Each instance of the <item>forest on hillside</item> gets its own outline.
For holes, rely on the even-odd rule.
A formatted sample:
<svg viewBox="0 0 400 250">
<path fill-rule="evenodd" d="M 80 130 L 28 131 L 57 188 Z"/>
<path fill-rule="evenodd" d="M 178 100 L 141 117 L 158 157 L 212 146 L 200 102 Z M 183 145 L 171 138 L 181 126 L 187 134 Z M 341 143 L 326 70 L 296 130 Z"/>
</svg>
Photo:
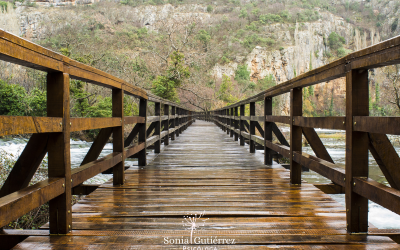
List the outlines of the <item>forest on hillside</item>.
<svg viewBox="0 0 400 250">
<path fill-rule="evenodd" d="M 205 1 L 201 4 L 191 0 L 171 0 L 167 2 L 159 0 L 126 0 L 119 2 L 102 2 L 87 6 L 63 7 L 68 11 L 63 11 L 59 8 L 48 8 L 48 13 L 58 13 L 49 21 L 41 23 L 43 33 L 35 42 L 71 58 L 107 72 L 164 98 L 175 101 L 195 110 L 209 110 L 227 105 L 246 98 L 281 83 L 273 73 L 254 79 L 245 58 L 258 46 L 270 51 L 279 51 L 283 53 L 288 46 L 276 32 L 265 32 L 272 27 L 281 27 L 292 37 L 309 23 L 321 21 L 323 12 L 328 12 L 342 17 L 344 21 L 354 26 L 354 31 L 362 34 L 372 27 L 382 34 L 382 40 L 395 35 L 398 29 L 398 18 L 389 23 L 384 16 L 369 5 L 368 1 L 360 2 L 348 1 L 334 4 L 326 0 L 300 0 L 250 1 L 246 3 L 236 0 Z M 26 69 L 22 75 L 9 70 L 0 72 L 0 114 L 9 115 L 25 115 L 42 116 L 46 115 L 45 74 L 31 69 Z M 399 68 L 394 66 L 371 71 L 371 113 L 377 115 L 397 115 L 400 109 L 399 90 Z M 71 81 L 71 97 L 72 117 L 104 117 L 111 116 L 111 94 L 109 90 L 79 81 Z M 317 50 L 310 57 L 310 66 L 300 73 L 294 68 L 294 76 L 313 69 L 312 60 L 318 60 L 327 63 L 342 57 L 355 50 L 355 44 L 333 30 L 328 35 L 323 34 L 324 51 L 321 55 Z M 335 81 L 322 104 L 313 87 L 304 88 L 305 115 L 312 116 L 342 115 L 344 103 L 342 99 L 335 101 Z M 154 18 L 148 23 L 139 22 L 133 15 L 147 7 L 157 8 L 168 6 L 175 8 L 182 8 L 181 14 L 172 14 L 164 18 Z M 229 66 L 237 62 L 233 75 L 224 74 L 219 79 L 214 73 L 216 67 Z M 127 97 L 124 101 L 127 115 L 137 114 L 137 105 L 134 99 Z M 34 11 L 39 7 L 34 3 L 25 2 L 26 11 Z M 280 113 L 286 100 L 277 98 L 275 105 Z M 1 3 L 1 11 L 6 11 L 13 5 Z M 395 6 L 394 13 L 400 8 L 400 3 Z"/>
</svg>

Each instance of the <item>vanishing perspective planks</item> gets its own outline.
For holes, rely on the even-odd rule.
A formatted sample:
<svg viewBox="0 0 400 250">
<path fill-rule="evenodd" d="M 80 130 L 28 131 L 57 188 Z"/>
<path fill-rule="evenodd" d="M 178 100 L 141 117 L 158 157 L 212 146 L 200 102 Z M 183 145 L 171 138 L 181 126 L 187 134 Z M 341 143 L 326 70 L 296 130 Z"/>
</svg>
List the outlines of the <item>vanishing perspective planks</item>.
<svg viewBox="0 0 400 250">
<path fill-rule="evenodd" d="M 122 186 L 114 186 L 111 179 L 72 207 L 72 216 L 73 230 L 66 235 L 48 235 L 48 224 L 39 230 L 25 232 L 32 235 L 17 245 L 14 249 L 265 249 L 272 248 L 301 249 L 399 249 L 399 245 L 386 236 L 374 235 L 374 228 L 370 224 L 370 235 L 362 234 L 348 234 L 346 230 L 346 221 L 345 208 L 312 185 L 304 182 L 300 185 L 290 185 L 290 172 L 277 164 L 269 166 L 263 164 L 263 154 L 249 154 L 249 147 L 244 147 L 212 123 L 197 120 L 186 131 L 165 147 L 161 151 L 148 166 L 128 169 L 125 173 L 126 181 Z M 192 245 L 184 244 L 191 239 L 191 225 L 185 222 L 184 216 L 192 217 L 204 213 L 203 217 L 197 220 L 192 236 Z"/>
</svg>

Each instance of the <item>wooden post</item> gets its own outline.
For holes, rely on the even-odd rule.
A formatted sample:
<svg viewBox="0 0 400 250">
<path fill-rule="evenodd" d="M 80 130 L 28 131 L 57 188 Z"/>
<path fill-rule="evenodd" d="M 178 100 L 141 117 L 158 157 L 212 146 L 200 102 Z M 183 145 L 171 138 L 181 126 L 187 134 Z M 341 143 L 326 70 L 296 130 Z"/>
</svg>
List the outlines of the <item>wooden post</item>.
<svg viewBox="0 0 400 250">
<path fill-rule="evenodd" d="M 223 126 L 220 124 L 223 122 L 223 118 L 221 117 L 218 118 L 218 119 L 220 122 L 219 126 L 224 132 Z M 219 110 L 218 112 L 219 116 L 222 116 L 223 114 L 222 110 Z"/>
<path fill-rule="evenodd" d="M 357 127 L 357 124 L 353 122 L 353 116 L 369 116 L 369 110 L 368 76 L 368 70 L 352 70 L 346 74 L 346 159 L 345 174 L 346 172 L 345 183 L 346 204 L 347 218 L 347 232 L 368 232 L 368 199 L 361 196 L 353 192 L 354 183 L 353 180 L 354 177 L 368 177 L 368 148 L 369 142 L 368 133 L 364 132 L 359 132 L 353 131 L 353 128 Z"/>
<path fill-rule="evenodd" d="M 222 116 L 224 115 L 224 111 L 222 110 L 219 111 L 220 118 L 219 119 L 221 123 L 220 124 L 220 128 L 224 131 L 225 131 L 223 126 L 222 125 L 224 121 L 223 119 L 225 118 L 221 117 Z"/>
<path fill-rule="evenodd" d="M 124 123 L 123 90 L 121 89 L 112 89 L 112 116 L 115 117 L 121 118 L 121 126 L 115 127 L 113 129 L 113 152 L 122 153 L 121 159 L 123 160 L 113 167 L 113 185 L 123 185 L 125 180 L 124 171 L 124 162 L 125 158 L 123 154 L 124 150 Z"/>
<path fill-rule="evenodd" d="M 250 138 L 249 145 L 250 153 L 255 153 L 255 142 L 253 140 L 253 135 L 255 135 L 255 121 L 250 120 Z M 253 118 L 255 115 L 255 102 L 250 102 L 250 118 Z"/>
<path fill-rule="evenodd" d="M 265 97 L 264 100 L 264 119 L 263 117 L 264 123 L 264 164 L 267 165 L 272 165 L 273 161 L 273 151 L 267 147 L 266 146 L 266 141 L 272 141 L 272 125 L 270 122 L 266 122 L 266 116 L 268 115 L 272 115 L 272 97 Z"/>
<path fill-rule="evenodd" d="M 245 144 L 244 138 L 242 134 L 242 133 L 245 129 L 244 128 L 244 120 L 242 120 L 242 116 L 246 115 L 245 114 L 245 105 L 240 105 L 240 118 L 239 122 L 240 132 L 240 146 L 244 146 Z"/>
<path fill-rule="evenodd" d="M 161 106 L 159 102 L 156 102 L 155 105 L 155 116 L 158 116 L 158 120 L 159 121 L 155 122 L 155 129 L 154 136 L 158 136 L 158 139 L 154 144 L 155 149 L 154 150 L 155 153 L 160 153 L 161 137 L 160 139 L 161 125 Z"/>
<path fill-rule="evenodd" d="M 230 124 L 231 128 L 230 133 L 230 137 L 233 137 L 234 135 L 234 108 L 231 108 L 230 111 Z"/>
<path fill-rule="evenodd" d="M 228 110 L 224 109 L 224 117 L 225 115 L 224 120 L 224 125 L 228 124 L 227 123 Z M 229 134 L 229 130 L 225 125 L 225 133 L 226 131 L 228 135 Z"/>
<path fill-rule="evenodd" d="M 293 155 L 295 151 L 301 153 L 302 149 L 302 128 L 298 126 L 293 126 L 294 116 L 302 116 L 302 88 L 296 88 L 291 90 L 290 95 L 290 127 L 291 131 L 290 136 L 290 172 L 291 184 L 301 184 L 301 165 L 293 160 Z"/>
<path fill-rule="evenodd" d="M 164 115 L 167 115 L 168 117 L 168 119 L 164 121 L 164 127 L 163 131 L 167 131 L 167 133 L 165 137 L 164 138 L 164 144 L 165 146 L 169 145 L 169 126 L 170 122 L 169 117 L 169 105 L 165 104 L 164 105 Z"/>
<path fill-rule="evenodd" d="M 230 110 L 228 109 L 226 109 L 226 114 L 227 118 L 225 120 L 225 125 L 230 126 L 230 117 L 229 119 L 230 114 Z M 230 133 L 230 129 L 231 128 L 227 127 L 227 131 L 226 131 L 229 136 Z"/>
<path fill-rule="evenodd" d="M 70 155 L 70 130 L 71 126 L 70 119 L 70 109 L 69 105 L 70 101 L 70 94 L 69 90 L 70 80 L 68 74 L 59 72 L 47 73 L 47 117 L 62 117 L 62 133 L 51 133 L 49 137 L 48 146 L 48 174 L 49 178 L 56 177 L 61 178 L 65 178 L 65 192 L 54 199 L 50 200 L 49 205 L 50 210 L 49 214 L 50 232 L 52 234 L 66 234 L 72 230 L 71 195 L 71 187 L 72 187 Z"/>
<path fill-rule="evenodd" d="M 238 120 L 235 119 L 238 117 L 238 107 L 235 107 L 234 110 L 235 111 L 234 114 L 234 120 L 235 118 L 234 123 L 235 129 L 239 129 L 239 125 L 238 122 L 239 124 Z M 234 136 L 234 140 L 237 141 L 238 141 L 239 135 L 235 130 Z"/>
<path fill-rule="evenodd" d="M 180 117 L 181 110 L 180 108 L 176 108 L 176 112 L 178 116 L 176 119 L 177 122 L 176 125 L 178 128 L 180 125 L 180 120 L 179 115 Z M 176 132 L 176 137 L 179 137 L 180 131 L 180 129 L 177 129 Z"/>
<path fill-rule="evenodd" d="M 221 123 L 220 122 L 220 127 L 224 132 L 225 130 L 225 128 L 223 126 L 224 119 L 225 118 L 221 117 L 219 119 Z M 224 115 L 224 111 L 222 110 L 220 110 L 219 113 L 220 116 L 223 116 Z"/>
<path fill-rule="evenodd" d="M 140 124 L 139 134 L 138 139 L 139 144 L 144 142 L 145 143 L 146 143 L 147 135 L 146 135 L 147 115 L 147 100 L 145 99 L 140 99 L 139 108 L 139 116 L 140 116 L 145 118 L 145 122 L 142 124 Z M 146 154 L 147 145 L 145 144 L 145 148 L 138 153 L 138 165 L 141 166 L 145 166 L 147 165 Z"/>
<path fill-rule="evenodd" d="M 173 106 L 171 108 L 171 116 L 173 117 L 172 120 L 171 124 L 171 128 L 175 128 L 176 119 L 175 116 L 176 108 L 177 107 Z M 175 140 L 175 130 L 172 134 L 171 132 L 171 140 Z"/>
<path fill-rule="evenodd" d="M 186 131 L 187 126 L 186 126 L 185 122 L 186 124 L 187 119 L 186 114 L 187 116 L 187 111 L 185 110 L 183 110 L 183 115 L 186 117 L 183 117 L 183 124 L 185 124 L 184 127 L 183 125 L 183 130 L 182 133 L 185 129 Z"/>
</svg>

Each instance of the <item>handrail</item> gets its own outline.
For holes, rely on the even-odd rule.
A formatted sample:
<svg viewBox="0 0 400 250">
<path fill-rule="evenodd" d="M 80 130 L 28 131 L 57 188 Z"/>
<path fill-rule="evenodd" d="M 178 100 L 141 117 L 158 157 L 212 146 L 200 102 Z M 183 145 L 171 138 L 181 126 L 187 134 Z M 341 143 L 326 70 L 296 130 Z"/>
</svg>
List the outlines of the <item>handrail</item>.
<svg viewBox="0 0 400 250">
<path fill-rule="evenodd" d="M 179 104 L 163 99 L 112 75 L 76 61 L 0 29 L 0 60 L 47 72 L 47 117 L 9 116 L 0 116 L 0 136 L 31 133 L 33 134 L 0 191 L 0 227 L 6 226 L 11 221 L 23 215 L 46 202 L 50 203 L 50 234 L 66 234 L 72 230 L 71 200 L 72 189 L 93 191 L 93 188 L 87 188 L 81 183 L 98 174 L 111 169 L 113 174 L 113 185 L 124 185 L 125 177 L 125 169 L 124 162 L 127 157 L 138 158 L 138 166 L 147 166 L 146 151 L 150 145 L 154 144 L 154 151 L 159 154 L 161 142 L 168 146 L 169 138 L 173 140 L 193 123 L 192 111 Z M 97 85 L 112 89 L 112 117 L 102 118 L 70 118 L 69 95 L 69 89 L 70 79 L 82 80 Z M 70 153 L 70 132 L 92 129 L 101 129 L 80 167 L 71 170 Z M 123 105 L 124 93 L 139 99 L 139 116 L 124 117 L 124 109 Z M 48 152 L 48 173 L 49 179 L 28 187 L 29 183 L 44 157 Z M 113 133 L 113 153 L 98 160 L 100 153 Z M 155 102 L 155 115 L 148 121 L 148 101 Z M 124 124 L 135 124 L 128 137 L 124 138 Z M 139 141 L 135 144 L 131 144 L 137 136 Z M 153 131 L 153 136 L 147 138 Z M 165 114 L 160 114 L 163 109 Z"/>
<path fill-rule="evenodd" d="M 400 163 L 400 158 L 385 134 L 400 135 L 399 123 L 400 117 L 369 117 L 368 74 L 369 69 L 400 63 L 400 36 L 391 39 L 350 54 L 333 62 L 268 89 L 246 99 L 225 107 L 206 112 L 198 112 L 194 114 L 196 118 L 214 122 L 244 147 L 247 138 L 250 149 L 250 153 L 254 153 L 257 146 L 264 148 L 264 164 L 271 165 L 273 156 L 280 155 L 290 159 L 290 174 L 291 184 L 301 185 L 301 166 L 307 167 L 329 179 L 338 187 L 344 187 L 346 196 L 347 230 L 352 233 L 368 232 L 368 199 L 400 215 L 400 174 L 398 170 Z M 303 117 L 302 108 L 303 104 L 302 88 L 337 78 L 346 76 L 346 117 Z M 346 166 L 345 170 L 337 166 L 333 161 L 314 128 L 326 128 L 346 131 Z M 380 184 L 368 178 L 368 151 L 369 149 L 382 170 L 391 187 Z M 290 92 L 290 116 L 272 116 L 272 98 Z M 274 122 L 290 124 L 290 144 L 286 140 Z M 302 138 L 304 135 L 317 157 L 302 153 Z M 255 116 L 255 102 L 264 100 L 264 116 Z M 250 104 L 250 116 L 244 116 L 246 104 Z M 272 134 L 276 135 L 281 144 L 272 143 Z M 264 122 L 263 129 L 258 122 Z M 256 135 L 257 129 L 262 137 Z"/>
</svg>

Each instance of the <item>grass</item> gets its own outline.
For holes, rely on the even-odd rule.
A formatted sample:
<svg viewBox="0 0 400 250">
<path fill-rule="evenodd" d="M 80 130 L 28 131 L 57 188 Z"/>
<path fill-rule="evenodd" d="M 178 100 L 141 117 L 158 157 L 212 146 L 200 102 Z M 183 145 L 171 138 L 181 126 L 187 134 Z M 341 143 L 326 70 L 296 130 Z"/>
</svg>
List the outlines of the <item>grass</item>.
<svg viewBox="0 0 400 250">
<path fill-rule="evenodd" d="M 320 138 L 324 138 L 339 139 L 345 139 L 345 134 L 343 133 L 336 133 L 332 134 L 318 134 Z"/>
</svg>

